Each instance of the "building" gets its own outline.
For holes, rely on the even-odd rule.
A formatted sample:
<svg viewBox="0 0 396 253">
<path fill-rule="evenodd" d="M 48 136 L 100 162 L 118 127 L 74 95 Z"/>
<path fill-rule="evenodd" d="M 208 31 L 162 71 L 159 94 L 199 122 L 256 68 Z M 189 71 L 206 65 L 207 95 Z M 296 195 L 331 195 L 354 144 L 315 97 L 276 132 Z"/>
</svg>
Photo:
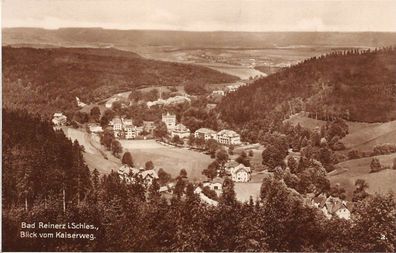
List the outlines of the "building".
<svg viewBox="0 0 396 253">
<path fill-rule="evenodd" d="M 194 134 L 195 139 L 196 138 L 199 138 L 207 140 L 212 139 L 216 139 L 216 131 L 213 130 L 208 128 L 201 128 L 197 130 L 196 130 Z"/>
<path fill-rule="evenodd" d="M 320 195 L 313 198 L 312 199 L 312 205 L 320 209 L 327 218 L 330 219 L 335 216 L 339 218 L 349 220 L 351 216 L 351 213 L 352 205 L 345 201 L 338 198 L 332 197 L 327 197 L 323 194 Z"/>
<path fill-rule="evenodd" d="M 217 95 L 224 96 L 225 94 L 226 93 L 222 90 L 216 90 L 212 91 L 213 96 L 214 95 Z"/>
<path fill-rule="evenodd" d="M 176 115 L 174 114 L 170 114 L 168 111 L 166 114 L 162 114 L 162 122 L 164 122 L 166 124 L 168 132 L 170 132 L 175 128 L 176 124 Z"/>
<path fill-rule="evenodd" d="M 128 119 L 122 118 L 122 122 L 124 127 L 127 126 L 133 126 L 133 122 L 132 119 Z"/>
<path fill-rule="evenodd" d="M 101 126 L 97 124 L 88 124 L 88 127 L 90 132 L 95 134 L 99 134 L 103 132 L 103 130 Z"/>
<path fill-rule="evenodd" d="M 114 118 L 112 121 L 113 131 L 122 131 L 123 129 L 123 124 L 121 119 L 117 117 L 118 118 Z"/>
<path fill-rule="evenodd" d="M 61 126 L 65 125 L 67 121 L 67 117 L 60 112 L 56 113 L 54 113 L 53 117 L 52 122 L 54 125 L 55 126 Z"/>
<path fill-rule="evenodd" d="M 180 123 L 176 125 L 171 132 L 171 137 L 179 136 L 179 138 L 188 138 L 190 135 L 191 134 L 189 129 L 184 125 Z"/>
<path fill-rule="evenodd" d="M 242 164 L 239 164 L 239 165 L 233 168 L 231 168 L 230 173 L 231 171 L 232 180 L 235 182 L 246 182 L 250 181 L 251 177 L 251 171 L 250 167 L 247 167 Z"/>
<path fill-rule="evenodd" d="M 211 181 L 203 182 L 203 187 L 210 187 L 208 188 L 216 192 L 217 196 L 219 196 L 221 195 L 223 191 L 222 187 L 223 185 L 224 179 L 220 178 L 221 177 L 216 177 Z"/>
<path fill-rule="evenodd" d="M 149 170 L 144 170 L 139 173 L 141 175 L 144 182 L 147 186 L 151 185 L 154 179 L 158 179 L 159 178 L 157 172 L 153 169 Z"/>
<path fill-rule="evenodd" d="M 221 130 L 221 131 L 217 133 L 216 139 L 220 144 L 229 145 L 237 145 L 241 144 L 240 137 L 241 136 L 234 131 L 230 130 Z"/>
<path fill-rule="evenodd" d="M 131 125 L 126 125 L 128 126 L 124 126 L 125 136 L 126 139 L 133 139 L 137 137 L 138 135 L 136 127 L 135 127 Z"/>
</svg>

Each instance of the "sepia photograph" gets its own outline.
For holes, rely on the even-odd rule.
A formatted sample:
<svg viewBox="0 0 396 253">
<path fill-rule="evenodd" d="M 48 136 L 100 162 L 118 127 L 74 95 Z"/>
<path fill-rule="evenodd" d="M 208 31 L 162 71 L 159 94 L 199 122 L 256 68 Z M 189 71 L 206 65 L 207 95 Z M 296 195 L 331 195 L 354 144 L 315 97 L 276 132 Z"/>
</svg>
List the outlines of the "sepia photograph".
<svg viewBox="0 0 396 253">
<path fill-rule="evenodd" d="M 2 90 L 1 157 L 1 252 L 396 252 L 396 0 L 1 0 L 1 80 Z"/>
</svg>

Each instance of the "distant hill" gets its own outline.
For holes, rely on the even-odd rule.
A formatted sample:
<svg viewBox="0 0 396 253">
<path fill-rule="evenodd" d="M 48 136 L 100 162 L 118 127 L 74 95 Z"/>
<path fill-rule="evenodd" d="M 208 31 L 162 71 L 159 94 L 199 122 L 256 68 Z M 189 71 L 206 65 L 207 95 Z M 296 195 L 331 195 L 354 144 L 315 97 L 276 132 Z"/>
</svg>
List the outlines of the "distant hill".
<svg viewBox="0 0 396 253">
<path fill-rule="evenodd" d="M 326 56 L 314 57 L 294 66 L 282 70 L 265 78 L 260 79 L 248 86 L 242 88 L 226 97 L 218 107 L 221 116 L 224 121 L 254 135 L 252 128 L 256 133 L 257 138 L 259 128 L 262 131 L 270 126 L 274 120 L 282 120 L 290 115 L 302 110 L 309 112 L 312 118 L 329 120 L 335 117 L 341 117 L 350 121 L 369 122 L 386 122 L 396 119 L 396 49 L 387 49 L 362 52 L 357 50 L 345 52 L 335 52 Z"/>
<path fill-rule="evenodd" d="M 62 28 L 54 30 L 49 30 L 38 28 L 2 28 L 3 45 L 20 44 L 35 44 L 63 46 L 95 46 L 104 47 L 108 46 L 121 47 L 146 46 L 169 46 L 183 48 L 239 48 L 294 47 L 308 46 L 319 47 L 381 47 L 396 44 L 396 33 L 382 32 L 224 32 L 220 31 L 214 32 L 163 31 L 157 30 L 116 30 L 97 28 Z"/>
<path fill-rule="evenodd" d="M 205 67 L 176 63 L 165 62 L 145 59 L 134 53 L 112 49 L 76 48 L 47 48 L 43 49 L 3 47 L 3 105 L 14 108 L 19 107 L 26 108 L 30 111 L 44 113 L 51 113 L 55 110 L 68 110 L 74 107 L 76 96 L 86 103 L 100 100 L 119 92 L 130 90 L 137 87 L 148 86 L 171 86 L 189 84 L 203 84 L 233 82 L 239 79 Z"/>
</svg>

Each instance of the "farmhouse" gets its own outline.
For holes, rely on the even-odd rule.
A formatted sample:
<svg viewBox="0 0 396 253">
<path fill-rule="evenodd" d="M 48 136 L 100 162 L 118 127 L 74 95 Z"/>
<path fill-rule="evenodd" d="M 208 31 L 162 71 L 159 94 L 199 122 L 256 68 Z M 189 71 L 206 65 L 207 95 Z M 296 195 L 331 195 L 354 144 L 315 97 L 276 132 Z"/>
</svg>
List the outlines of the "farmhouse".
<svg viewBox="0 0 396 253">
<path fill-rule="evenodd" d="M 188 138 L 190 135 L 190 130 L 184 125 L 180 123 L 176 125 L 171 132 L 171 137 L 179 136 L 179 138 Z"/>
<path fill-rule="evenodd" d="M 224 180 L 225 179 L 219 178 L 221 177 L 217 177 L 210 181 L 203 182 L 203 187 L 210 187 L 208 188 L 216 192 L 216 193 L 219 197 L 222 193 L 222 188 Z"/>
<path fill-rule="evenodd" d="M 220 144 L 229 145 L 237 145 L 241 144 L 240 137 L 241 136 L 234 131 L 230 130 L 221 130 L 221 131 L 217 133 L 216 139 Z"/>
<path fill-rule="evenodd" d="M 52 123 L 56 126 L 61 126 L 65 125 L 65 124 L 67 121 L 67 117 L 60 112 L 56 113 L 55 112 L 53 116 Z"/>
<path fill-rule="evenodd" d="M 250 181 L 251 177 L 251 171 L 250 167 L 247 167 L 242 164 L 239 164 L 239 165 L 230 169 L 231 177 L 232 175 L 232 180 L 235 182 L 246 182 Z"/>
<path fill-rule="evenodd" d="M 332 197 L 333 196 L 327 197 L 323 194 L 319 195 L 319 196 L 312 198 L 312 205 L 320 209 L 327 218 L 330 219 L 334 216 L 336 216 L 339 218 L 348 220 L 350 219 L 352 206 L 347 202 L 338 198 Z"/>
<path fill-rule="evenodd" d="M 134 177 L 137 176 L 141 176 L 141 177 L 146 185 L 146 186 L 150 186 L 152 183 L 154 179 L 158 179 L 158 176 L 155 170 L 151 169 L 152 170 L 144 170 L 131 167 L 127 165 L 122 165 L 117 171 L 121 180 L 125 180 L 128 184 L 134 182 Z"/>
<path fill-rule="evenodd" d="M 213 130 L 208 128 L 201 128 L 197 130 L 196 130 L 194 134 L 195 138 L 199 138 L 207 140 L 211 139 L 215 139 L 216 137 L 216 131 Z"/>
<path fill-rule="evenodd" d="M 176 124 L 176 115 L 174 114 L 170 114 L 168 111 L 166 114 L 162 114 L 162 122 L 164 122 L 166 124 L 168 132 L 170 132 L 175 128 Z"/>
</svg>

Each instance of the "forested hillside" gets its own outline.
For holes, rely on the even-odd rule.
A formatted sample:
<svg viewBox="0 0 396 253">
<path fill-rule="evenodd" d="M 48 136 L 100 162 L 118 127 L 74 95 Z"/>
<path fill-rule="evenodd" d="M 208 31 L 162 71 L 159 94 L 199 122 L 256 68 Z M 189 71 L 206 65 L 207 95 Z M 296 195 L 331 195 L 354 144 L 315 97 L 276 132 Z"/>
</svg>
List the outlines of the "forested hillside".
<svg viewBox="0 0 396 253">
<path fill-rule="evenodd" d="M 110 96 L 118 92 L 127 91 L 140 86 L 169 86 L 188 84 L 202 84 L 231 82 L 237 80 L 237 78 L 205 67 L 174 63 L 150 60 L 141 57 L 133 53 L 112 49 L 64 48 L 50 48 L 44 49 L 3 47 L 3 105 L 15 108 L 25 108 L 32 112 L 51 113 L 55 110 L 62 110 L 66 111 L 74 106 L 76 96 L 86 103 L 99 100 Z"/>
<path fill-rule="evenodd" d="M 325 56 L 315 57 L 266 77 L 258 80 L 249 86 L 241 88 L 236 92 L 229 95 L 224 99 L 218 108 L 223 120 L 236 127 L 243 128 L 248 131 L 255 129 L 256 139 L 260 131 L 264 131 L 289 115 L 304 110 L 309 112 L 310 116 L 319 119 L 330 120 L 339 117 L 352 121 L 373 122 L 383 122 L 396 119 L 396 51 L 393 47 L 379 50 L 363 51 L 356 50 L 343 52 L 336 52 Z"/>
<path fill-rule="evenodd" d="M 89 172 L 82 159 L 82 150 L 77 142 L 72 144 L 61 132 L 54 132 L 48 123 L 21 111 L 3 110 L 2 203 L 2 246 L 4 251 L 207 251 L 354 251 L 394 251 L 396 238 L 394 221 L 396 204 L 392 195 L 380 196 L 371 196 L 357 202 L 353 214 L 353 220 L 326 219 L 320 210 L 305 204 L 302 196 L 287 187 L 283 181 L 276 177 L 267 177 L 263 181 L 259 200 L 243 204 L 236 201 L 233 183 L 230 179 L 225 179 L 218 206 L 210 206 L 200 203 L 199 196 L 193 193 L 195 187 L 183 176 L 177 177 L 177 189 L 169 199 L 160 196 L 158 182 L 154 180 L 153 184 L 147 189 L 139 178 L 135 178 L 134 183 L 128 184 L 113 172 L 100 178 L 97 171 Z M 99 230 L 79 229 L 78 233 L 92 233 L 92 239 L 66 239 L 20 238 L 21 222 L 33 223 L 40 221 L 61 224 L 72 222 L 96 226 Z M 73 233 L 77 230 L 63 229 L 56 229 L 62 233 Z"/>
</svg>

